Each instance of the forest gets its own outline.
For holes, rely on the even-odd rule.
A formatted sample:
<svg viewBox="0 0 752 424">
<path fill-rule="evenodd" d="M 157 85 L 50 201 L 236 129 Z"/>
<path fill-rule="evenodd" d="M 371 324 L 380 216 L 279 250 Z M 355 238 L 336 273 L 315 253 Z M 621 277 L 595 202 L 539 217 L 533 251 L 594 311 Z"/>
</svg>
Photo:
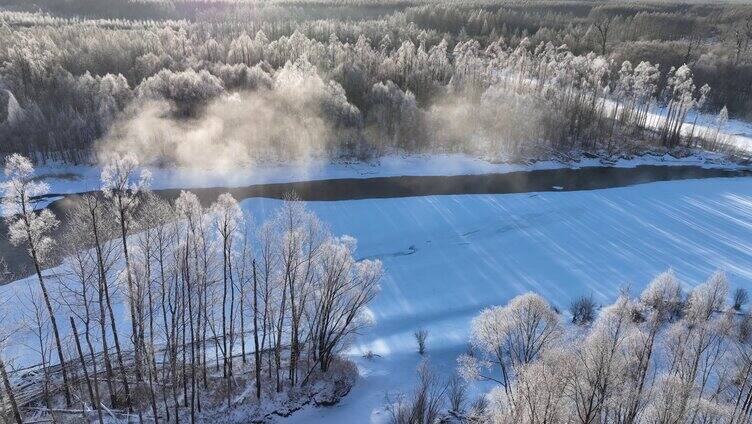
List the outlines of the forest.
<svg viewBox="0 0 752 424">
<path fill-rule="evenodd" d="M 0 357 L 4 395 L 4 419 L 19 424 L 35 418 L 54 422 L 111 421 L 142 422 L 206 422 L 234 407 L 242 422 L 287 414 L 308 403 L 332 404 L 348 392 L 358 374 L 351 363 L 339 357 L 353 335 L 369 325 L 371 318 L 365 307 L 379 291 L 382 264 L 377 260 L 354 260 L 355 238 L 335 235 L 292 194 L 275 216 L 266 222 L 254 223 L 230 194 L 221 195 L 208 209 L 203 208 L 195 194 L 184 190 L 173 203 L 150 194 L 148 171 L 140 171 L 135 156 L 114 157 L 103 170 L 101 192 L 83 195 L 69 212 L 64 236 L 54 240 L 49 232 L 61 222 L 48 208 L 35 212 L 33 197 L 46 193 L 46 185 L 33 179 L 34 167 L 28 159 L 15 153 L 6 159 L 2 206 L 9 223 L 8 238 L 12 244 L 24 246 L 34 265 L 35 290 L 31 285 L 6 302 L 28 303 L 28 311 L 4 310 L 2 342 L 29 346 L 26 358 L 35 367 L 16 370 L 12 377 Z M 51 275 L 45 270 L 62 256 L 61 272 Z M 8 325 L 7 314 L 23 315 L 17 326 Z M 254 399 L 256 404 L 243 411 L 244 399 Z"/>
<path fill-rule="evenodd" d="M 19 152 L 39 162 L 97 163 L 103 151 L 132 152 L 151 165 L 195 165 L 195 152 L 211 152 L 201 166 L 219 166 L 315 157 L 365 159 L 391 152 L 464 152 L 500 160 L 556 156 L 637 154 L 653 149 L 702 148 L 740 154 L 719 135 L 729 117 L 750 118 L 752 107 L 752 8 L 744 5 L 600 4 L 585 2 L 549 2 L 528 4 L 459 2 L 431 4 L 398 2 L 368 3 L 276 2 L 272 3 L 180 1 L 176 2 L 66 1 L 45 0 L 37 9 L 9 0 L 0 15 L 0 131 L 3 153 Z M 717 115 L 714 124 L 695 131 L 698 113 Z"/>
</svg>

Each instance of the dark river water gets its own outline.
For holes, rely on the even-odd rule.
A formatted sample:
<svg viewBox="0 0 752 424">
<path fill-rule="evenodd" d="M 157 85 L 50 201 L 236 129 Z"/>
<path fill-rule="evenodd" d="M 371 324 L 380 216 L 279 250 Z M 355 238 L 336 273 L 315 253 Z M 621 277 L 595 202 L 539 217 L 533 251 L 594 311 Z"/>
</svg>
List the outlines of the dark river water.
<svg viewBox="0 0 752 424">
<path fill-rule="evenodd" d="M 439 195 L 474 194 L 500 194 L 533 192 L 590 190 L 622 187 L 651 182 L 692 179 L 742 177 L 752 177 L 752 170 L 707 169 L 696 166 L 666 166 L 644 165 L 631 168 L 601 167 L 524 171 L 494 174 L 451 176 L 410 176 L 320 180 L 301 182 L 252 185 L 247 187 L 225 188 L 221 187 L 188 189 L 196 194 L 204 205 L 208 205 L 222 193 L 229 192 L 238 200 L 255 197 L 282 198 L 288 193 L 294 192 L 304 201 L 327 201 Z M 6 259 L 10 273 L 0 280 L 5 281 L 29 274 L 32 267 L 23 249 L 10 246 L 5 236 L 0 241 L 0 255 Z M 68 194 L 48 206 L 62 222 L 57 235 L 65 228 L 65 213 L 76 201 L 80 194 Z M 175 199 L 182 190 L 176 189 L 154 190 L 159 195 L 167 199 Z M 0 220 L 0 233 L 7 234 L 6 224 Z"/>
</svg>

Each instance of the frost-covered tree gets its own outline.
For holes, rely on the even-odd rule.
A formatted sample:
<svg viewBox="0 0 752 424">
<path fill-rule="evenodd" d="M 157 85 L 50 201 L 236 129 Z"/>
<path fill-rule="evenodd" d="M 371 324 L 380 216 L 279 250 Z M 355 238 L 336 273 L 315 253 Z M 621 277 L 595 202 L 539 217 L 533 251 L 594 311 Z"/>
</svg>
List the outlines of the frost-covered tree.
<svg viewBox="0 0 752 424">
<path fill-rule="evenodd" d="M 113 156 L 108 164 L 103 167 L 101 174 L 101 187 L 103 195 L 112 202 L 113 218 L 117 222 L 119 237 L 121 242 L 125 265 L 123 275 L 128 290 L 127 299 L 137 299 L 128 241 L 128 237 L 135 222 L 134 213 L 141 199 L 140 194 L 149 190 L 151 175 L 149 171 L 144 169 L 139 172 L 138 161 L 133 154 Z M 142 364 L 142 343 L 139 339 L 140 332 L 138 327 L 139 317 L 136 304 L 128 301 L 131 321 L 131 339 L 133 343 L 136 366 L 135 370 L 138 382 L 142 380 L 142 374 L 140 369 Z"/>
<path fill-rule="evenodd" d="M 714 420 L 713 416 L 729 406 L 719 402 L 717 398 L 720 389 L 728 377 L 725 363 L 730 348 L 729 337 L 732 327 L 732 315 L 724 313 L 723 309 L 728 295 L 728 284 L 722 274 L 716 274 L 705 283 L 698 286 L 690 293 L 682 319 L 672 324 L 666 333 L 667 366 L 660 377 L 658 395 L 651 399 L 647 412 L 661 422 L 679 422 L 699 420 Z"/>
<path fill-rule="evenodd" d="M 13 154 L 6 158 L 4 173 L 7 179 L 2 185 L 3 195 L 2 208 L 8 227 L 8 236 L 11 244 L 18 246 L 25 246 L 34 266 L 35 272 L 40 286 L 55 340 L 59 363 L 62 369 L 63 381 L 63 388 L 67 404 L 71 405 L 71 397 L 63 349 L 63 345 L 59 331 L 55 314 L 45 280 L 42 274 L 42 268 L 50 258 L 55 242 L 49 233 L 58 226 L 59 221 L 49 209 L 36 210 L 36 202 L 38 197 L 49 193 L 49 188 L 47 184 L 33 179 L 34 167 L 29 159 L 18 154 Z"/>
<path fill-rule="evenodd" d="M 748 399 L 752 390 L 750 357 L 750 318 L 724 309 L 729 286 L 722 274 L 716 274 L 690 291 L 685 304 L 679 282 L 671 271 L 658 275 L 639 296 L 634 298 L 624 290 L 614 304 L 604 308 L 590 328 L 575 327 L 563 329 L 566 342 L 544 350 L 533 360 L 516 368 L 506 387 L 499 385 L 488 393 L 483 418 L 486 422 L 501 423 L 577 422 L 582 423 L 616 422 L 621 423 L 746 422 L 752 412 Z M 483 376 L 477 361 L 495 361 L 487 356 L 462 356 L 459 360 L 461 370 L 473 377 Z M 504 329 L 489 324 L 484 331 L 503 335 Z M 485 310 L 476 320 L 490 321 L 491 315 Z"/>
<path fill-rule="evenodd" d="M 44 13 L 2 11 L 3 39 L 8 46 L 0 54 L 3 88 L 17 104 L 15 118 L 0 125 L 4 153 L 23 152 L 40 160 L 91 161 L 96 139 L 119 127 L 120 121 L 132 122 L 144 99 L 158 98 L 178 103 L 175 124 L 207 117 L 205 107 L 225 91 L 242 90 L 264 98 L 274 77 L 292 64 L 306 59 L 326 83 L 336 82 L 343 90 L 350 107 L 337 95 L 325 114 L 336 128 L 349 121 L 351 127 L 329 140 L 335 151 L 326 154 L 365 154 L 374 143 L 369 134 L 374 125 L 360 127 L 359 119 L 373 119 L 381 105 L 366 100 L 372 87 L 392 81 L 403 93 L 412 92 L 419 111 L 437 118 L 447 117 L 447 109 L 430 110 L 438 104 L 475 109 L 486 88 L 506 79 L 516 95 L 530 87 L 548 88 L 544 96 L 525 93 L 526 100 L 546 118 L 527 145 L 545 142 L 557 150 L 605 150 L 606 154 L 634 145 L 635 138 L 671 146 L 679 140 L 663 140 L 663 125 L 644 126 L 646 103 L 659 101 L 673 110 L 669 121 L 675 124 L 683 108 L 697 109 L 701 102 L 680 104 L 665 86 L 674 83 L 657 70 L 681 69 L 684 62 L 695 71 L 692 84 L 714 86 L 705 103 L 707 111 L 728 104 L 730 116 L 742 115 L 750 108 L 748 87 L 752 73 L 745 58 L 749 48 L 748 13 L 726 11 L 726 5 L 713 5 L 711 13 L 698 15 L 694 9 L 680 13 L 666 5 L 661 12 L 642 4 L 626 16 L 617 18 L 597 5 L 584 5 L 575 23 L 561 17 L 568 12 L 551 4 L 522 11 L 508 5 L 491 9 L 480 4 L 451 7 L 444 2 L 401 9 L 387 8 L 379 18 L 367 19 L 339 13 L 308 20 L 295 6 L 254 9 L 247 3 L 210 2 L 206 10 L 185 20 L 128 20 L 64 18 Z M 486 143 L 485 119 L 470 112 L 471 121 L 458 118 L 435 119 L 429 130 L 387 141 L 385 147 L 407 149 L 469 148 L 480 138 Z M 481 135 L 450 143 L 437 137 L 451 124 L 471 129 Z M 650 63 L 650 98 L 640 97 L 641 63 Z M 190 14 L 181 7 L 158 1 L 161 13 Z M 723 16 L 712 35 L 707 16 Z M 412 130 L 413 117 L 405 116 L 398 127 Z M 525 109 L 509 109 L 518 121 L 526 118 Z M 106 3 L 104 15 L 123 6 Z M 335 6 L 325 4 L 315 12 L 324 14 Z M 250 116 L 258 117 L 258 108 L 249 106 Z M 132 16 L 143 16 L 149 8 L 143 7 Z M 622 91 L 631 81 L 634 93 Z M 684 141 L 696 134 L 677 134 Z M 494 147 L 504 147 L 505 143 L 494 139 Z M 664 94 L 659 100 L 653 95 L 657 90 Z M 675 125 L 667 124 L 672 137 Z"/>
<path fill-rule="evenodd" d="M 497 387 L 491 390 L 488 395 L 488 421 L 495 423 L 531 423 L 547 422 L 556 423 L 565 421 L 569 415 L 569 406 L 563 395 L 567 387 L 566 362 L 566 354 L 552 350 L 544 352 L 539 359 L 520 368 L 510 396 L 502 387 Z"/>
<path fill-rule="evenodd" d="M 355 248 L 355 239 L 348 236 L 334 238 L 330 237 L 321 247 L 321 253 L 317 260 L 317 266 L 320 276 L 311 296 L 311 305 L 313 313 L 310 318 L 313 353 L 321 372 L 326 372 L 339 352 L 346 344 L 351 336 L 372 323 L 373 319 L 366 309 L 366 305 L 376 296 L 380 288 L 378 283 L 382 275 L 382 263 L 377 260 L 368 260 L 356 261 L 353 256 Z"/>
<path fill-rule="evenodd" d="M 695 86 L 691 69 L 685 64 L 677 69 L 672 68 L 669 72 L 667 78 L 666 94 L 668 103 L 666 117 L 663 123 L 662 135 L 662 139 L 665 144 L 670 147 L 678 145 L 687 112 L 695 106 L 697 101 L 694 97 L 695 91 Z"/>
<path fill-rule="evenodd" d="M 355 240 L 347 236 L 336 237 L 298 200 L 290 197 L 275 215 L 253 232 L 237 201 L 229 194 L 221 195 L 211 208 L 204 209 L 196 195 L 185 191 L 171 204 L 148 191 L 148 174 L 140 175 L 135 157 L 115 157 L 102 171 L 103 194 L 82 195 L 68 211 L 63 247 L 65 256 L 59 277 L 60 299 L 70 309 L 73 347 L 78 359 L 67 364 L 76 366 L 87 404 L 96 405 L 97 415 L 125 407 L 137 415 L 165 416 L 167 421 L 190 414 L 194 421 L 203 416 L 206 407 L 217 407 L 215 399 L 205 393 L 218 388 L 231 407 L 236 384 L 253 384 L 259 399 L 264 391 L 306 390 L 333 375 L 352 372 L 339 354 L 372 319 L 366 305 L 377 295 L 382 270 L 380 261 L 355 260 Z M 31 163 L 15 157 L 9 165 L 5 211 L 22 211 L 11 218 L 14 237 L 36 248 L 37 259 L 46 258 L 51 244 L 48 233 L 51 228 L 31 209 L 32 196 L 46 191 L 31 179 Z M 128 366 L 125 347 L 121 348 L 117 322 L 123 319 L 114 314 L 119 297 L 128 308 L 134 361 Z M 44 321 L 50 313 L 46 307 L 35 311 L 41 355 L 44 351 Z M 246 368 L 246 329 L 252 329 L 255 373 Z M 49 385 L 40 380 L 53 403 L 55 395 L 51 387 L 59 373 L 43 359 Z M 232 361 L 239 338 L 243 361 Z M 20 222 L 25 218 L 31 223 L 31 237 Z M 245 321 L 252 311 L 252 327 Z"/>
<path fill-rule="evenodd" d="M 572 406 L 571 414 L 581 423 L 601 422 L 607 416 L 608 410 L 618 404 L 618 400 L 624 395 L 624 370 L 633 367 L 636 356 L 632 351 L 631 338 L 637 337 L 637 331 L 632 321 L 632 302 L 625 296 L 621 296 L 614 304 L 604 309 L 601 313 L 587 337 L 568 354 L 564 362 L 564 373 L 567 384 L 564 397 Z"/>
<path fill-rule="evenodd" d="M 514 298 L 506 306 L 488 308 L 472 321 L 471 343 L 477 356 L 462 355 L 459 359 L 461 374 L 467 379 L 481 379 L 494 381 L 502 385 L 507 395 L 511 396 L 512 382 L 522 366 L 534 361 L 563 334 L 558 315 L 542 297 L 532 293 L 527 293 Z"/>
<path fill-rule="evenodd" d="M 221 94 L 224 90 L 221 80 L 204 69 L 198 72 L 191 70 L 176 72 L 165 69 L 143 81 L 139 86 L 137 90 L 141 97 L 155 99 L 166 99 L 174 102 L 180 113 L 187 114 L 192 113 L 194 107 Z"/>
<path fill-rule="evenodd" d="M 219 196 L 216 202 L 211 206 L 210 211 L 214 218 L 214 224 L 221 239 L 222 249 L 222 333 L 223 371 L 228 381 L 228 407 L 230 403 L 230 382 L 232 378 L 233 368 L 232 360 L 234 343 L 235 291 L 236 285 L 233 268 L 233 255 L 234 243 L 239 236 L 237 233 L 243 225 L 243 213 L 234 197 L 229 192 Z M 229 312 L 228 309 L 228 293 L 229 295 Z"/>
</svg>

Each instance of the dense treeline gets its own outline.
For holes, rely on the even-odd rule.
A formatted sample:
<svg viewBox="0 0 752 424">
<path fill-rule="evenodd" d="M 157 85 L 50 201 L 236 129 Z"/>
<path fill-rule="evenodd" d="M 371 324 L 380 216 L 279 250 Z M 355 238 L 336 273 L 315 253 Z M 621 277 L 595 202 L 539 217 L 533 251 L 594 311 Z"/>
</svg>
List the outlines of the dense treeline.
<svg viewBox="0 0 752 424">
<path fill-rule="evenodd" d="M 419 370 L 420 380 L 414 394 L 397 398 L 389 408 L 393 423 L 461 422 L 466 423 L 748 423 L 752 416 L 752 326 L 752 316 L 744 309 L 750 295 L 742 288 L 735 291 L 729 304 L 729 284 L 721 273 L 685 293 L 674 273 L 666 272 L 655 278 L 639 296 L 630 295 L 626 289 L 614 303 L 598 311 L 594 300 L 586 297 L 574 302 L 571 308 L 571 326 L 564 323 L 564 315 L 538 294 L 529 293 L 513 298 L 507 305 L 488 308 L 473 319 L 469 351 L 458 358 L 458 377 L 443 383 L 425 364 Z M 464 381 L 486 381 L 492 389 L 472 404 L 468 402 L 468 391 Z"/>
<path fill-rule="evenodd" d="M 107 148 L 155 145 L 158 152 L 174 151 L 177 140 L 166 140 L 172 133 L 229 151 L 243 150 L 243 160 L 281 159 L 290 151 L 337 156 L 366 156 L 392 149 L 415 151 L 468 151 L 496 156 L 510 152 L 631 149 L 636 142 L 657 140 L 668 147 L 705 140 L 705 147 L 719 144 L 712 131 L 688 132 L 675 122 L 693 109 L 715 113 L 727 106 L 730 116 L 748 116 L 752 86 L 752 9 L 744 6 L 600 5 L 573 2 L 520 5 L 439 4 L 430 6 L 389 3 L 362 8 L 350 4 L 280 3 L 266 6 L 220 2 L 144 2 L 150 7 L 163 8 L 164 13 L 136 20 L 114 7 L 108 15 L 92 10 L 92 19 L 27 12 L 17 4 L 0 16 L 0 104 L 3 153 L 21 152 L 38 160 L 57 159 L 78 162 L 95 160 L 97 139 L 105 138 Z M 646 103 L 662 107 L 670 137 L 656 121 L 624 126 L 625 118 L 610 105 L 619 101 L 621 71 L 638 68 L 642 63 L 658 70 Z M 678 69 L 691 70 L 687 91 L 692 101 L 677 102 L 674 77 Z M 206 135 L 207 121 L 217 118 L 225 129 Z M 49 11 L 59 6 L 85 8 L 85 2 L 49 2 Z M 533 95 L 524 79 L 538 78 L 542 89 Z M 181 162 L 182 158 L 158 157 L 142 154 L 155 162 Z M 284 123 L 272 134 L 262 131 L 278 120 Z M 306 89 L 304 95 L 286 88 L 298 82 Z M 538 112 L 533 124 L 524 126 L 529 111 Z M 257 124 L 234 132 L 237 122 Z M 510 72 L 521 76 L 509 90 Z M 197 11 L 189 16 L 175 11 L 182 7 Z M 189 142 L 183 154 L 197 150 Z M 681 104 L 678 112 L 667 106 Z M 227 119 L 228 108 L 237 113 Z"/>
<path fill-rule="evenodd" d="M 102 193 L 83 195 L 69 213 L 64 237 L 53 241 L 48 232 L 60 223 L 48 209 L 35 212 L 32 197 L 46 193 L 46 184 L 34 181 L 31 161 L 15 153 L 6 159 L 3 207 L 12 244 L 25 246 L 35 266 L 38 289 L 20 293 L 22 304 L 31 305 L 28 312 L 15 310 L 3 329 L 3 335 L 15 333 L 13 345 L 25 344 L 39 355 L 29 362 L 39 364 L 31 375 L 15 374 L 13 387 L 6 385 L 4 395 L 12 398 L 12 407 L 6 410 L 8 421 L 21 422 L 21 416 L 66 422 L 68 414 L 83 415 L 87 421 L 123 415 L 155 422 L 170 422 L 210 420 L 213 414 L 233 408 L 253 421 L 311 399 L 330 403 L 348 391 L 354 380 L 354 367 L 337 356 L 356 333 L 372 321 L 365 307 L 378 292 L 382 264 L 377 260 L 354 260 L 355 240 L 347 236 L 334 237 L 320 220 L 292 196 L 267 222 L 253 223 L 230 194 L 223 194 L 205 210 L 193 193 L 183 191 L 173 204 L 157 198 L 149 190 L 149 172 L 139 172 L 134 156 L 114 157 L 102 171 Z M 49 277 L 41 271 L 57 249 L 65 257 L 59 273 Z M 0 360 L 0 372 L 7 374 Z"/>
</svg>

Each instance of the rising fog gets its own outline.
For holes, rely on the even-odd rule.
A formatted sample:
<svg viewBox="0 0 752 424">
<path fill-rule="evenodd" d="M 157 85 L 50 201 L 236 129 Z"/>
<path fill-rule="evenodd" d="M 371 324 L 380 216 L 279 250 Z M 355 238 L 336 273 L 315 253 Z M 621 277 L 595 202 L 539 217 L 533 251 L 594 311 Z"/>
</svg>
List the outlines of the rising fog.
<svg viewBox="0 0 752 424">
<path fill-rule="evenodd" d="M 461 89 L 451 87 L 442 94 L 434 96 L 429 105 L 421 109 L 411 92 L 402 90 L 391 82 L 374 84 L 369 93 L 370 111 L 365 117 L 358 108 L 349 102 L 342 87 L 335 81 L 325 82 L 313 66 L 304 61 L 287 65 L 254 90 L 225 91 L 203 104 L 186 106 L 174 101 L 146 95 L 134 102 L 97 144 L 99 158 L 105 158 L 113 152 L 136 154 L 142 163 L 154 165 L 222 169 L 265 163 L 294 161 L 303 165 L 315 159 L 327 159 L 351 155 L 370 156 L 398 150 L 397 145 L 412 151 L 466 152 L 499 159 L 493 155 L 518 153 L 521 143 L 534 141 L 541 132 L 543 123 L 533 98 L 527 95 L 510 93 L 506 87 L 492 85 L 479 96 L 474 96 Z"/>
<path fill-rule="evenodd" d="M 206 168 L 221 168 L 245 165 L 260 161 L 279 161 L 294 160 L 303 162 L 326 154 L 327 142 L 333 137 L 335 128 L 327 109 L 334 109 L 338 112 L 356 114 L 358 110 L 348 104 L 341 88 L 335 84 L 328 84 L 309 68 L 298 63 L 285 67 L 275 74 L 272 84 L 254 91 L 247 90 L 221 94 L 206 105 L 192 106 L 195 110 L 186 112 L 174 102 L 166 100 L 146 99 L 138 101 L 131 106 L 123 118 L 119 119 L 98 145 L 100 155 L 113 152 L 133 152 L 145 163 L 156 165 L 173 165 Z"/>
</svg>

